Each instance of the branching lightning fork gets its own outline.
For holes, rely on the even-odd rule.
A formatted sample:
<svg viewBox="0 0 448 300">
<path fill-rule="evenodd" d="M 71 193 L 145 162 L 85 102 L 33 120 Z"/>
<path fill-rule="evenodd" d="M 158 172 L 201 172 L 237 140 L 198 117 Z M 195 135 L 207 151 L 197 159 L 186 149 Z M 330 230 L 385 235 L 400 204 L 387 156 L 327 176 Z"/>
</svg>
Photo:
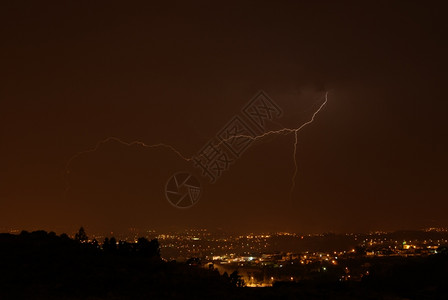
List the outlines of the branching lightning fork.
<svg viewBox="0 0 448 300">
<path fill-rule="evenodd" d="M 291 180 L 290 198 L 295 188 L 295 182 L 298 171 L 297 158 L 298 133 L 306 126 L 314 122 L 315 118 L 318 114 L 328 102 L 328 91 L 325 95 L 325 100 L 313 114 L 311 119 L 297 128 L 284 128 L 277 130 L 269 131 L 256 136 L 244 135 L 233 135 L 226 139 L 223 139 L 216 145 L 219 146 L 223 143 L 236 138 L 246 138 L 254 141 L 259 140 L 272 135 L 285 135 L 293 133 L 294 135 L 294 149 L 293 153 L 294 171 Z M 174 147 L 168 144 L 160 143 L 149 145 L 140 141 L 127 142 L 117 137 L 109 137 L 102 140 L 98 141 L 94 147 L 77 153 L 70 158 L 67 162 L 65 170 L 66 174 L 70 174 L 70 164 L 77 158 L 85 154 L 96 152 L 100 147 L 102 145 L 111 141 L 117 142 L 125 146 L 135 146 L 133 145 L 141 146 L 145 148 L 166 148 L 176 154 L 178 157 L 187 162 L 191 161 L 195 156 L 189 157 L 184 155 Z M 68 185 L 67 190 L 70 189 Z"/>
</svg>

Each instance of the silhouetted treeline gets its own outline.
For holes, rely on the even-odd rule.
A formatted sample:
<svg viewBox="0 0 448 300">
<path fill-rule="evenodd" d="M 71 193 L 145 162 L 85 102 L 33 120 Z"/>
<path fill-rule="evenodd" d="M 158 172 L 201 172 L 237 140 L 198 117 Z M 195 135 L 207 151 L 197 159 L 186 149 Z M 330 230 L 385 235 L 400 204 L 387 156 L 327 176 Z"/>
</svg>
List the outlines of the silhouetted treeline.
<svg viewBox="0 0 448 300">
<path fill-rule="evenodd" d="M 155 258 L 160 258 L 160 253 L 159 244 L 156 238 L 150 241 L 144 238 L 139 238 L 137 243 L 130 243 L 123 241 L 117 242 L 115 238 L 106 238 L 102 246 L 103 252 L 106 254 L 112 254 L 130 256 L 137 256 Z"/>
<path fill-rule="evenodd" d="M 53 232 L 48 233 L 44 231 L 37 231 L 30 233 L 23 230 L 20 235 L 0 234 L 0 242 L 3 246 L 0 250 L 0 254 L 6 255 L 27 254 L 39 253 L 41 255 L 84 255 L 88 254 L 103 255 L 113 255 L 136 256 L 156 260 L 160 260 L 160 252 L 158 240 L 154 239 L 150 241 L 143 237 L 138 239 L 136 243 L 130 243 L 123 241 L 117 241 L 114 237 L 106 238 L 101 246 L 95 239 L 88 243 L 88 238 L 83 228 L 82 227 L 72 240 L 65 234 L 58 236 Z"/>
<path fill-rule="evenodd" d="M 216 297 L 235 287 L 231 278 L 221 277 L 217 271 L 173 262 L 165 262 L 161 259 L 158 241 L 141 238 L 135 243 L 119 241 L 112 237 L 106 239 L 102 245 L 94 240 L 89 242 L 85 232 L 81 231 L 72 239 L 65 234 L 59 236 L 52 232 L 38 231 L 29 233 L 25 231 L 18 235 L 0 234 L 0 299 L 139 299 L 177 299 L 189 296 Z"/>
</svg>

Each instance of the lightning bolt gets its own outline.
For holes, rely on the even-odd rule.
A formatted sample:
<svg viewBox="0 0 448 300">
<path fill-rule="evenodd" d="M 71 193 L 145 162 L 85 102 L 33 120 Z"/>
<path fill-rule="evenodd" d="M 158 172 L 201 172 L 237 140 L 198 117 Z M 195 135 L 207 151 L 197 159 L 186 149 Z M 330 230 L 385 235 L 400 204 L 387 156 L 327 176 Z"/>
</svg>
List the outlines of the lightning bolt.
<svg viewBox="0 0 448 300">
<path fill-rule="evenodd" d="M 254 141 L 262 139 L 272 135 L 286 135 L 294 133 L 294 149 L 293 153 L 294 171 L 291 180 L 290 198 L 291 200 L 295 185 L 296 179 L 298 172 L 297 155 L 298 135 L 301 130 L 310 124 L 314 122 L 315 118 L 327 103 L 328 101 L 328 92 L 326 92 L 324 101 L 313 114 L 310 120 L 304 123 L 299 128 L 284 128 L 277 130 L 272 130 L 256 136 L 246 135 L 242 134 L 238 135 L 233 135 L 225 139 L 223 139 L 215 146 L 220 146 L 222 143 L 227 142 L 236 138 L 246 138 Z M 168 144 L 162 143 L 153 144 L 149 145 L 141 141 L 137 141 L 127 142 L 117 137 L 108 137 L 97 142 L 94 147 L 77 153 L 70 158 L 66 164 L 65 171 L 66 175 L 70 173 L 70 166 L 73 161 L 79 157 L 86 154 L 96 152 L 102 145 L 112 141 L 118 142 L 118 143 L 128 147 L 136 145 L 146 148 L 165 148 L 171 151 L 184 161 L 188 162 L 192 160 L 195 156 L 187 157 L 174 147 Z M 70 186 L 67 181 L 67 187 L 66 192 L 69 190 Z"/>
<path fill-rule="evenodd" d="M 86 154 L 96 152 L 102 145 L 112 141 L 118 142 L 119 144 L 130 147 L 135 145 L 144 147 L 145 148 L 166 148 L 174 153 L 183 160 L 188 162 L 192 159 L 185 156 L 179 151 L 174 147 L 168 144 L 160 143 L 149 145 L 143 142 L 139 141 L 126 142 L 121 139 L 117 137 L 108 137 L 104 139 L 97 142 L 94 147 L 86 150 L 81 151 L 72 156 L 67 162 L 65 168 L 65 175 L 70 174 L 70 167 L 71 163 L 79 157 Z M 65 191 L 64 196 L 65 197 L 70 188 L 70 185 L 66 176 L 66 187 Z"/>
<path fill-rule="evenodd" d="M 189 162 L 192 158 L 185 157 L 182 153 L 172 146 L 168 144 L 161 143 L 149 145 L 144 143 L 145 142 L 137 141 L 127 142 L 117 137 L 108 137 L 104 139 L 97 142 L 94 147 L 77 153 L 70 158 L 67 162 L 65 170 L 66 170 L 66 173 L 70 173 L 69 168 L 72 161 L 81 156 L 85 154 L 96 152 L 100 147 L 102 145 L 111 141 L 114 141 L 125 146 L 132 146 L 136 145 L 141 146 L 145 148 L 166 148 L 173 152 L 182 159 Z"/>
<path fill-rule="evenodd" d="M 325 95 L 325 99 L 324 101 L 314 113 L 309 121 L 303 124 L 297 129 L 294 132 L 294 138 L 295 136 L 294 145 L 293 157 L 294 165 L 294 170 L 293 175 L 291 179 L 290 200 L 290 202 L 292 202 L 292 198 L 295 187 L 296 179 L 298 171 L 297 156 L 298 134 L 300 130 L 301 130 L 308 125 L 314 122 L 315 118 L 327 103 L 328 101 L 328 92 L 326 92 Z"/>
</svg>

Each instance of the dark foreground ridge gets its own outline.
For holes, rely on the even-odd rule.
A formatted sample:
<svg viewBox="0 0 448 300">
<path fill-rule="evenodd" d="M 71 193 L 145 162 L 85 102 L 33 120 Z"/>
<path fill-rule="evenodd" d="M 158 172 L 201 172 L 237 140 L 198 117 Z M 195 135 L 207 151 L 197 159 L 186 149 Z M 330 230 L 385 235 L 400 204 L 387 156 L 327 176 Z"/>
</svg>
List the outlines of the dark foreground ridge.
<svg viewBox="0 0 448 300">
<path fill-rule="evenodd" d="M 141 238 L 135 243 L 116 242 L 114 238 L 108 239 L 101 246 L 95 241 L 88 243 L 84 232 L 80 231 L 73 240 L 63 233 L 61 236 L 43 231 L 23 232 L 18 235 L 0 234 L 0 299 L 448 299 L 448 255 L 445 248 L 440 248 L 438 254 L 426 257 L 402 259 L 386 263 L 380 262 L 373 265 L 370 274 L 358 282 L 339 282 L 337 277 L 330 273 L 326 273 L 309 280 L 297 282 L 276 282 L 273 287 L 259 288 L 246 288 L 237 273 L 220 275 L 216 270 L 202 267 L 197 263 L 188 263 L 167 262 L 161 259 L 158 241 Z"/>
</svg>

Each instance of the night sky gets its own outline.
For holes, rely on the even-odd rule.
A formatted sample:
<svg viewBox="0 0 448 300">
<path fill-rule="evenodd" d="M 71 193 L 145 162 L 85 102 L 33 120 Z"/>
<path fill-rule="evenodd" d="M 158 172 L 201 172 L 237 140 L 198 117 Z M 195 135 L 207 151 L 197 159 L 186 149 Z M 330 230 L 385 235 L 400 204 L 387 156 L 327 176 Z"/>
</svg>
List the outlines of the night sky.
<svg viewBox="0 0 448 300">
<path fill-rule="evenodd" d="M 131 227 L 160 229 L 219 228 L 238 231 L 353 232 L 376 230 L 417 229 L 430 226 L 447 226 L 448 106 L 445 87 L 447 76 L 446 10 L 434 3 L 419 1 L 232 1 L 174 2 L 9 1 L 0 4 L 0 77 L 0 228 L 72 231 L 83 225 L 90 231 L 124 231 Z M 285 113 L 266 129 L 297 128 L 310 119 L 328 92 L 328 101 L 312 123 L 298 133 L 296 186 L 290 199 L 291 178 L 294 172 L 294 135 L 272 135 L 256 142 L 212 185 L 191 162 L 185 162 L 168 149 L 124 145 L 112 140 L 102 144 L 97 150 L 71 158 L 79 152 L 95 147 L 98 141 L 113 136 L 127 142 L 140 141 L 148 145 L 166 142 L 187 156 L 193 156 L 229 122 L 262 89 Z M 191 172 L 201 181 L 202 193 L 199 202 L 189 209 L 178 209 L 169 204 L 164 194 L 165 182 L 177 171 Z"/>
</svg>

